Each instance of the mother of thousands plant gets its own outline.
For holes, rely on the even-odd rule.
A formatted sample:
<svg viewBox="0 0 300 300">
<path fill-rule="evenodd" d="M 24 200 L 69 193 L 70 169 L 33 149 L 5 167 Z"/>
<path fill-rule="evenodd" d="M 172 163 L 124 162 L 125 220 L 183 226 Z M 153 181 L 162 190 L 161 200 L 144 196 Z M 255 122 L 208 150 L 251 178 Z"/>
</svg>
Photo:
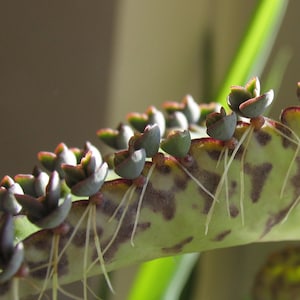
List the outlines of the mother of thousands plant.
<svg viewBox="0 0 300 300">
<path fill-rule="evenodd" d="M 217 104 L 197 104 L 189 94 L 180 103 L 168 102 L 163 105 L 165 114 L 151 105 L 145 113 L 132 113 L 127 116 L 130 126 L 121 123 L 117 129 L 101 129 L 96 133 L 100 139 L 116 150 L 113 154 L 103 157 L 95 146 L 87 141 L 82 149 L 68 147 L 61 142 L 53 152 L 39 152 L 38 158 L 43 168 L 35 167 L 32 174 L 19 174 L 13 177 L 6 176 L 1 180 L 0 195 L 1 220 L 0 225 L 0 299 L 28 299 L 34 295 L 35 299 L 47 299 L 45 291 L 52 288 L 52 299 L 58 299 L 58 291 L 72 299 L 87 299 L 91 292 L 87 283 L 88 277 L 103 273 L 109 287 L 113 291 L 108 272 L 125 266 L 154 258 L 258 242 L 293 240 L 300 240 L 299 222 L 300 210 L 298 205 L 300 198 L 300 106 L 289 107 L 283 110 L 279 122 L 262 116 L 273 99 L 273 90 L 261 94 L 259 81 L 256 76 L 244 86 L 232 86 L 227 99 L 231 112 L 227 114 L 224 108 Z M 75 296 L 64 290 L 63 285 L 78 280 L 82 280 L 83 294 Z M 254 299 L 274 299 L 261 280 L 254 292 Z M 300 93 L 300 83 L 298 83 L 298 98 Z"/>
</svg>

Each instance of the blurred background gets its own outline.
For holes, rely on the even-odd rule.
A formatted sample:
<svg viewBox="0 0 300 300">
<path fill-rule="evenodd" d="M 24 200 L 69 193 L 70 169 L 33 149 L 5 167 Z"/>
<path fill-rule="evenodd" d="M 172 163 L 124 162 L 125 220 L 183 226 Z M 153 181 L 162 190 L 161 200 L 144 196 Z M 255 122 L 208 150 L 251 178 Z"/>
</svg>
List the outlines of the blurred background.
<svg viewBox="0 0 300 300">
<path fill-rule="evenodd" d="M 253 9 L 259 1 L 219 0 L 199 0 L 181 1 L 175 0 L 153 1 L 124 0 L 108 1 L 56 0 L 50 1 L 29 0 L 25 1 L 0 1 L 0 128 L 1 132 L 0 163 L 0 176 L 31 172 L 33 166 L 37 163 L 36 153 L 41 150 L 53 151 L 57 144 L 63 141 L 69 146 L 82 147 L 86 139 L 100 147 L 95 132 L 102 127 L 116 127 L 120 121 L 125 121 L 126 114 L 131 111 L 143 112 L 151 104 L 160 107 L 163 101 L 170 100 L 180 101 L 186 93 L 191 93 L 197 101 L 213 100 L 231 62 Z M 276 92 L 276 101 L 271 113 L 274 118 L 278 118 L 281 109 L 288 104 L 297 104 L 295 92 L 296 82 L 300 80 L 300 42 L 298 37 L 300 1 L 290 1 L 286 14 L 261 81 L 278 58 L 278 53 L 284 52 L 290 59 L 284 72 L 280 88 Z M 241 261 L 246 262 L 254 248 L 241 247 L 234 249 L 220 250 L 209 253 L 201 268 L 206 268 L 210 258 L 220 269 L 220 262 L 237 264 Z M 124 282 L 123 287 L 116 285 L 117 295 L 114 299 L 123 299 L 132 277 L 130 268 L 116 274 L 114 279 Z M 221 279 L 226 289 L 226 279 L 223 275 Z M 266 252 L 265 247 L 255 251 Z M 248 261 L 252 269 L 258 268 Z M 208 268 L 214 274 L 212 264 Z M 217 299 L 212 296 L 204 299 Z M 208 282 L 210 274 L 206 272 Z M 225 269 L 230 267 L 224 263 Z"/>
</svg>

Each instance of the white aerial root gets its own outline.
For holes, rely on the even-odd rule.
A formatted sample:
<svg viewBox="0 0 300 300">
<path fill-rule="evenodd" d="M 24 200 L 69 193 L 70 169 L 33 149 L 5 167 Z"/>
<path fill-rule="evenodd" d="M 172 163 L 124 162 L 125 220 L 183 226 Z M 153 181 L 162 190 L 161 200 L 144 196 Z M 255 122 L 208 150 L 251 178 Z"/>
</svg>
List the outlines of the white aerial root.
<svg viewBox="0 0 300 300">
<path fill-rule="evenodd" d="M 120 203 L 114 212 L 112 216 L 109 221 L 111 221 L 113 219 L 126 201 L 126 204 L 123 210 L 119 221 L 116 229 L 110 241 L 106 246 L 103 251 L 103 254 L 105 254 L 109 249 L 115 240 L 118 234 L 122 224 L 127 212 L 133 196 L 137 186 L 131 185 L 125 193 Z"/>
<path fill-rule="evenodd" d="M 55 233 L 52 238 L 50 251 L 49 256 L 49 263 L 48 261 L 46 275 L 44 280 L 43 285 L 40 291 L 38 298 L 38 300 L 41 300 L 47 288 L 48 284 L 49 281 L 53 272 L 53 266 L 54 258 L 53 260 L 54 255 L 55 241 Z M 43 267 L 45 266 L 40 266 Z"/>
<path fill-rule="evenodd" d="M 289 177 L 293 167 L 294 167 L 294 163 L 296 159 L 298 156 L 300 148 L 300 139 L 298 135 L 289 127 L 282 123 L 281 122 L 281 126 L 282 126 L 286 129 L 291 132 L 295 139 L 292 138 L 283 133 L 274 126 L 273 126 L 275 131 L 280 135 L 289 141 L 297 146 L 294 154 L 290 163 L 284 179 L 283 182 L 280 193 L 280 198 L 281 200 L 284 196 L 284 192 L 286 188 Z M 295 200 L 286 214 L 281 223 L 282 224 L 287 221 L 288 218 L 291 213 L 294 209 L 299 203 L 300 199 L 300 194 Z"/>
<path fill-rule="evenodd" d="M 89 211 L 89 205 L 88 205 L 82 214 L 80 218 L 77 222 L 76 226 L 75 226 L 71 235 L 69 239 L 66 243 L 62 250 L 61 250 L 59 255 L 58 258 L 58 260 L 59 262 L 62 256 L 63 255 L 70 244 L 75 236 L 79 228 Z"/>
<path fill-rule="evenodd" d="M 101 251 L 100 244 L 96 229 L 96 209 L 95 204 L 89 203 L 77 223 L 70 237 L 58 255 L 59 234 L 54 234 L 53 236 L 49 258 L 49 263 L 47 266 L 46 276 L 41 290 L 39 294 L 38 300 L 41 300 L 47 288 L 49 280 L 52 278 L 52 299 L 57 300 L 57 295 L 58 291 L 67 296 L 71 299 L 78 300 L 82 300 L 82 297 L 78 297 L 73 295 L 65 290 L 59 286 L 58 282 L 57 271 L 57 265 L 60 260 L 75 236 L 84 220 L 87 216 L 85 249 L 84 253 L 83 264 L 83 299 L 86 300 L 88 299 L 87 292 L 88 287 L 87 280 L 87 273 L 89 268 L 87 267 L 89 243 L 90 238 L 91 222 L 93 222 L 93 228 L 95 241 L 95 245 L 99 258 L 100 264 L 102 268 L 103 273 L 107 283 L 112 292 L 114 292 L 110 281 L 104 264 L 103 255 L 101 257 Z M 35 271 L 41 268 L 45 267 L 45 265 L 37 267 L 31 271 Z"/>
<path fill-rule="evenodd" d="M 19 294 L 19 278 L 15 277 L 12 280 L 12 284 L 11 288 L 12 294 L 12 300 L 18 300 L 20 299 Z"/>
<path fill-rule="evenodd" d="M 230 216 L 230 210 L 229 195 L 228 180 L 228 176 L 226 175 L 224 182 L 225 180 L 225 195 L 227 211 L 229 218 Z M 227 163 L 228 157 L 228 147 L 226 147 L 224 153 L 224 169 L 226 168 L 228 161 Z M 223 150 L 223 148 L 221 153 L 222 155 Z"/>
<path fill-rule="evenodd" d="M 107 222 L 110 222 L 114 219 L 121 208 L 125 205 L 121 215 L 116 229 L 111 239 L 104 249 L 101 249 L 100 244 L 99 238 L 96 230 L 96 208 L 93 209 L 92 214 L 93 215 L 88 218 L 92 217 L 93 221 L 93 229 L 94 233 L 95 245 L 98 256 L 89 266 L 85 266 L 85 273 L 87 273 L 98 263 L 100 263 L 102 270 L 104 276 L 108 286 L 113 294 L 115 293 L 105 267 L 104 256 L 111 246 L 115 240 L 117 236 L 122 225 L 130 204 L 133 196 L 136 189 L 136 186 L 131 185 L 127 190 L 123 196 L 119 204 L 115 210 L 113 214 Z M 86 280 L 83 280 L 84 285 L 87 286 Z"/>
<path fill-rule="evenodd" d="M 185 173 L 195 182 L 197 186 L 201 188 L 204 192 L 212 198 L 214 199 L 215 197 L 201 182 L 186 169 L 179 161 L 176 161 L 176 162 Z"/>
<path fill-rule="evenodd" d="M 139 219 L 144 195 L 149 181 L 155 168 L 156 164 L 154 163 L 153 163 L 148 172 L 145 183 L 144 182 L 143 186 L 138 202 L 134 224 L 131 236 L 131 244 L 134 248 L 134 237 L 136 232 Z"/>
<path fill-rule="evenodd" d="M 82 281 L 83 285 L 83 299 L 86 300 L 87 300 L 87 269 L 88 253 L 90 237 L 90 231 L 91 223 L 90 225 L 91 215 L 91 204 L 89 203 L 87 207 L 88 213 L 87 221 L 86 226 L 86 235 L 84 251 L 83 264 L 83 277 Z"/>
<path fill-rule="evenodd" d="M 254 127 L 252 126 L 251 125 L 249 129 L 247 129 L 247 138 L 245 144 L 244 150 L 242 154 L 241 160 L 240 171 L 240 207 L 241 215 L 242 225 L 243 227 L 245 223 L 244 204 L 244 195 L 245 191 L 244 172 L 244 166 L 246 153 L 252 136 L 253 135 Z"/>
<path fill-rule="evenodd" d="M 49 300 L 49 296 L 45 294 L 46 290 L 47 290 L 49 281 L 52 279 L 52 300 L 57 300 L 58 298 L 58 291 L 66 295 L 71 299 L 78 300 L 82 299 L 80 298 L 75 296 L 70 293 L 69 293 L 62 288 L 59 284 L 57 269 L 58 263 L 58 252 L 59 246 L 60 234 L 54 234 L 52 238 L 51 247 L 49 257 L 49 262 L 47 265 L 47 269 L 46 274 L 42 288 L 41 288 L 38 296 L 38 300 L 42 300 L 45 295 Z M 36 270 L 42 267 L 40 266 L 41 267 L 34 269 Z"/>
<path fill-rule="evenodd" d="M 215 204 L 219 201 L 218 199 L 222 190 L 224 182 L 226 183 L 228 171 L 239 149 L 248 135 L 249 131 L 250 133 L 251 128 L 247 128 L 245 132 L 243 134 L 241 138 L 238 143 L 234 149 L 230 158 L 227 164 L 224 169 L 223 173 L 219 182 L 216 191 L 214 196 L 213 194 L 213 201 L 208 213 L 207 216 L 205 224 L 205 235 L 209 234 L 208 233 L 209 226 L 214 210 Z"/>
<path fill-rule="evenodd" d="M 99 261 L 102 271 L 103 274 L 107 284 L 112 293 L 115 293 L 108 275 L 108 273 L 106 269 L 104 260 L 97 231 L 96 220 L 96 205 L 93 203 L 89 203 L 88 208 L 88 217 L 86 227 L 86 233 L 85 248 L 83 262 L 83 277 L 82 281 L 83 285 L 83 294 L 84 300 L 88 300 L 88 292 L 87 275 L 90 268 L 87 264 L 88 262 L 88 254 L 90 246 L 90 233 L 92 230 L 94 237 L 94 242 L 95 246 L 98 256 L 97 261 Z"/>
<path fill-rule="evenodd" d="M 289 141 L 295 144 L 297 147 L 293 157 L 290 163 L 287 171 L 281 188 L 280 197 L 281 199 L 284 195 L 284 191 L 286 187 L 288 179 L 290 175 L 290 173 L 294 165 L 294 163 L 299 153 L 300 147 L 300 140 L 298 136 L 292 129 L 285 125 L 286 124 L 281 123 L 280 125 L 292 133 L 295 139 L 295 140 L 283 133 L 274 126 L 273 127 L 276 132 L 283 137 Z"/>
<path fill-rule="evenodd" d="M 107 284 L 112 293 L 116 293 L 115 292 L 113 288 L 105 266 L 105 260 L 104 262 L 103 252 L 100 245 L 100 241 L 98 236 L 96 222 L 96 206 L 94 205 L 92 205 L 91 210 L 91 215 L 93 224 L 94 238 L 95 245 L 99 260 L 102 271 L 103 274 Z"/>
</svg>

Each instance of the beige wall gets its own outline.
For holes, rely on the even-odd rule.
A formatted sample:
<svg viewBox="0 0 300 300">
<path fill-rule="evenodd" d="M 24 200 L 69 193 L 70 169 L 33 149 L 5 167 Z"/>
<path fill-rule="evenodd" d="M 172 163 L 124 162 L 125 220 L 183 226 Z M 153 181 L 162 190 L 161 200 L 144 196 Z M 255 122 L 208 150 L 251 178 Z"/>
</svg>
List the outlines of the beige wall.
<svg viewBox="0 0 300 300">
<path fill-rule="evenodd" d="M 126 113 L 133 110 L 144 111 L 150 103 L 158 106 L 165 100 L 180 100 L 184 94 L 191 93 L 197 100 L 206 99 L 210 94 L 203 84 L 207 76 L 213 79 L 212 88 L 216 88 L 224 76 L 229 63 L 240 39 L 247 20 L 256 1 L 243 2 L 234 0 L 229 1 L 209 0 L 192 0 L 187 2 L 167 0 L 163 1 L 91 1 L 85 2 L 80 0 L 58 1 L 28 1 L 0 2 L 0 103 L 1 111 L 0 126 L 1 130 L 0 169 L 0 177 L 7 173 L 13 175 L 18 172 L 30 172 L 32 167 L 36 162 L 36 153 L 40 150 L 52 150 L 59 142 L 64 141 L 71 146 L 81 146 L 86 139 L 100 145 L 95 135 L 97 129 L 104 126 L 116 126 L 119 121 L 124 120 Z M 281 106 L 287 101 L 294 101 L 294 84 L 299 78 L 299 47 L 298 39 L 294 38 L 293 28 L 298 28 L 298 1 L 291 1 L 288 10 L 289 17 L 285 19 L 274 53 L 283 45 L 290 46 L 294 56 L 283 79 L 283 84 Z M 210 42 L 213 47 L 213 63 L 205 54 L 205 48 Z"/>
</svg>

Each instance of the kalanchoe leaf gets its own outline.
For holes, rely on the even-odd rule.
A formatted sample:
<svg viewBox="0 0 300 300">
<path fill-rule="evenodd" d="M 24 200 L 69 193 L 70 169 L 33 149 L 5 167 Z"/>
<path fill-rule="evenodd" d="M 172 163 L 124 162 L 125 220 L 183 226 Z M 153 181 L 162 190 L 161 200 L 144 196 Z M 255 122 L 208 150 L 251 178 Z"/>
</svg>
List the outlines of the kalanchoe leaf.
<svg viewBox="0 0 300 300">
<path fill-rule="evenodd" d="M 297 89 L 296 93 L 299 101 L 300 99 L 300 82 L 298 82 L 297 85 Z"/>
<path fill-rule="evenodd" d="M 86 148 L 87 151 L 84 156 L 83 156 L 79 165 L 75 166 L 64 164 L 63 163 L 62 168 L 65 174 L 65 181 L 71 190 L 74 195 L 81 196 L 90 196 L 97 192 L 100 188 L 104 182 L 108 172 L 108 167 L 107 163 L 102 163 L 102 158 L 99 152 L 95 147 L 89 145 Z"/>
<path fill-rule="evenodd" d="M 59 176 L 57 171 L 53 171 L 49 179 L 49 182 L 46 188 L 46 193 L 43 204 L 46 206 L 47 210 L 51 210 L 50 211 L 56 208 L 61 195 L 61 185 Z"/>
<path fill-rule="evenodd" d="M 237 121 L 237 117 L 234 111 L 231 115 L 226 115 L 225 109 L 221 106 L 220 113 L 216 112 L 214 112 L 208 115 L 206 120 L 207 134 L 212 137 L 218 140 L 225 141 L 230 140 L 232 137 L 234 133 L 236 127 Z"/>
<path fill-rule="evenodd" d="M 45 195 L 45 194 L 47 183 L 49 180 L 49 176 L 48 174 L 44 172 L 40 172 L 35 178 L 34 183 L 35 196 L 38 197 Z"/>
<path fill-rule="evenodd" d="M 43 200 L 43 197 L 37 198 L 27 195 L 21 195 L 17 194 L 15 195 L 17 200 L 21 205 L 23 209 L 24 213 L 25 213 L 35 219 L 37 219 L 41 218 L 45 215 L 47 214 L 47 210 L 45 206 L 43 204 L 41 200 Z"/>
<path fill-rule="evenodd" d="M 32 174 L 17 174 L 14 178 L 15 182 L 19 184 L 22 188 L 25 194 L 31 195 L 31 196 L 35 197 L 39 197 L 43 195 L 45 195 L 46 187 L 48 183 L 49 179 L 49 177 L 47 173 L 43 172 L 37 167 L 36 166 L 33 170 Z"/>
<path fill-rule="evenodd" d="M 248 100 L 242 103 L 239 108 L 240 112 L 244 117 L 251 118 L 255 118 L 263 114 L 266 109 L 272 102 L 274 97 L 274 93 L 272 89 L 264 94 Z"/>
<path fill-rule="evenodd" d="M 241 104 L 247 100 L 252 98 L 252 94 L 243 87 L 239 86 L 232 86 L 231 88 L 231 92 L 228 97 L 227 101 L 229 106 L 232 110 L 233 111 L 238 113 L 240 104 Z"/>
<path fill-rule="evenodd" d="M 8 260 L 11 255 L 13 251 L 14 245 L 14 228 L 13 217 L 10 213 L 6 213 L 2 216 L 1 220 L 0 235 L 0 260 L 2 264 L 7 260 Z"/>
<path fill-rule="evenodd" d="M 23 194 L 23 190 L 19 184 L 14 182 L 14 181 L 11 177 L 7 176 L 6 176 L 1 180 L 0 185 L 0 210 L 6 212 L 10 213 L 14 215 L 20 212 L 21 208 L 21 207 L 16 200 L 14 193 L 15 194 Z"/>
<path fill-rule="evenodd" d="M 118 175 L 126 179 L 134 179 L 138 177 L 141 173 L 143 169 L 145 162 L 146 156 L 146 152 L 142 147 L 141 149 L 131 152 L 127 150 L 121 151 L 115 153 L 114 161 L 115 171 Z"/>
<path fill-rule="evenodd" d="M 166 118 L 166 122 L 167 128 L 175 129 L 176 128 L 183 130 L 187 130 L 189 126 L 188 121 L 186 117 L 183 112 L 178 111 L 176 111 L 171 114 L 169 114 Z"/>
<path fill-rule="evenodd" d="M 211 102 L 207 104 L 203 103 L 205 104 L 200 103 L 200 107 L 201 113 L 198 123 L 200 125 L 204 125 L 204 123 L 206 120 L 207 115 L 211 113 L 220 111 L 221 107 L 219 103 Z"/>
<path fill-rule="evenodd" d="M 245 87 L 248 92 L 253 96 L 251 97 L 256 97 L 260 95 L 260 82 L 258 78 L 259 77 L 254 77 L 248 81 Z"/>
<path fill-rule="evenodd" d="M 70 151 L 72 151 L 76 158 L 77 163 L 79 163 L 83 155 L 83 151 L 85 151 L 81 149 L 76 147 L 69 148 Z"/>
<path fill-rule="evenodd" d="M 77 164 L 77 159 L 73 151 L 68 148 L 64 143 L 60 143 L 56 148 L 54 152 L 54 153 L 42 151 L 38 153 L 38 158 L 41 163 L 48 171 L 53 172 L 55 169 L 59 174 L 62 179 L 64 174 L 61 168 L 61 164 L 66 163 L 64 164 L 75 165 Z"/>
<path fill-rule="evenodd" d="M 108 167 L 107 163 L 104 162 L 95 172 L 88 177 L 82 180 L 77 182 L 73 185 L 71 186 L 71 190 L 72 194 L 79 196 L 91 196 L 98 192 L 105 180 L 108 172 Z"/>
<path fill-rule="evenodd" d="M 102 157 L 100 151 L 93 145 L 89 142 L 86 142 L 85 144 L 84 151 L 84 155 L 89 152 L 91 152 L 91 153 L 95 160 L 96 166 L 97 169 L 103 162 Z"/>
<path fill-rule="evenodd" d="M 182 102 L 184 107 L 182 111 L 185 115 L 189 123 L 192 124 L 197 123 L 200 117 L 201 112 L 200 109 L 199 105 L 197 104 L 191 95 L 186 95 L 183 100 Z"/>
<path fill-rule="evenodd" d="M 85 179 L 86 175 L 84 169 L 82 169 L 81 165 L 74 166 L 72 165 L 63 164 L 62 167 L 63 170 L 65 174 L 65 178 L 66 184 L 70 187 L 71 187 L 78 182 Z"/>
<path fill-rule="evenodd" d="M 116 130 L 115 130 L 108 128 L 101 129 L 97 131 L 97 136 L 107 145 L 117 150 L 119 150 L 126 149 L 128 145 L 129 140 L 134 134 L 134 133 L 131 127 L 122 123 L 120 123 Z"/>
<path fill-rule="evenodd" d="M 101 164 L 99 166 L 96 159 L 91 152 L 89 152 L 82 158 L 81 162 L 81 166 L 84 171 L 85 171 L 85 175 L 88 176 L 94 173 L 95 171 Z"/>
<path fill-rule="evenodd" d="M 172 114 L 175 112 L 182 112 L 185 116 L 189 124 L 193 124 L 198 122 L 200 117 L 201 111 L 200 107 L 195 101 L 191 95 L 186 95 L 183 99 L 181 103 L 169 101 L 164 103 L 164 109 L 168 112 L 166 113 Z"/>
<path fill-rule="evenodd" d="M 148 118 L 147 114 L 143 113 L 143 114 L 132 112 L 134 113 L 130 113 L 127 115 L 127 119 L 131 126 L 135 129 L 140 132 L 144 132 L 143 131 L 148 123 Z"/>
<path fill-rule="evenodd" d="M 52 172 L 55 168 L 55 166 L 56 154 L 55 154 L 51 152 L 44 151 L 40 151 L 38 154 L 38 159 L 42 165 L 43 165 L 45 169 Z"/>
<path fill-rule="evenodd" d="M 70 194 L 68 194 L 65 198 L 62 204 L 58 206 L 53 210 L 43 217 L 38 219 L 28 217 L 32 223 L 33 222 L 36 225 L 44 229 L 48 229 L 55 228 L 62 224 L 68 215 L 72 205 L 72 198 Z"/>
<path fill-rule="evenodd" d="M 148 124 L 153 125 L 153 124 L 157 124 L 160 130 L 161 137 L 162 136 L 163 136 L 165 132 L 166 124 L 165 117 L 164 117 L 162 112 L 158 110 L 153 106 L 151 106 L 147 109 L 146 113 L 148 116 Z"/>
<path fill-rule="evenodd" d="M 157 124 L 153 124 L 155 125 L 147 125 L 142 134 L 137 133 L 130 139 L 129 144 L 129 148 L 133 148 L 131 149 L 136 150 L 143 148 L 144 148 L 146 153 L 146 157 L 152 157 L 158 152 L 160 141 L 161 136 L 160 134 L 160 130 Z"/>
<path fill-rule="evenodd" d="M 162 137 L 165 133 L 166 123 L 165 119 L 161 111 L 157 110 L 154 106 L 150 106 L 147 110 L 146 113 L 141 114 L 137 113 L 131 113 L 127 115 L 128 122 L 138 131 L 142 133 L 147 125 L 150 124 L 150 125 L 157 124 L 160 130 L 160 133 Z"/>
<path fill-rule="evenodd" d="M 7 213 L 2 216 L 1 220 L 0 237 L 0 270 L 1 268 L 0 277 L 0 284 L 2 284 L 10 279 L 16 274 L 20 267 L 23 261 L 24 257 L 24 248 L 22 242 L 14 246 L 14 225 L 13 216 L 9 213 Z"/>
<path fill-rule="evenodd" d="M 36 198 L 29 195 L 23 195 L 15 194 L 16 198 L 23 208 L 23 210 L 30 222 L 34 223 L 34 224 L 43 228 L 52 228 L 62 223 L 67 215 L 68 211 L 61 211 L 64 210 L 69 210 L 71 205 L 72 204 L 64 204 L 60 205 L 61 191 L 61 181 L 57 171 L 53 171 L 49 179 L 49 181 L 46 187 L 46 192 L 43 196 Z M 67 194 L 64 201 L 71 201 L 70 195 Z"/>
<path fill-rule="evenodd" d="M 161 142 L 161 147 L 164 151 L 173 156 L 178 158 L 186 156 L 190 148 L 191 142 L 191 138 L 190 133 L 187 129 L 183 131 L 176 131 L 170 132 L 166 139 Z"/>
<path fill-rule="evenodd" d="M 7 189 L 8 189 L 14 184 L 14 180 L 9 176 L 7 176 L 7 175 L 3 177 L 0 183 L 0 185 L 6 188 Z"/>
<path fill-rule="evenodd" d="M 14 248 L 12 254 L 6 263 L 0 274 L 0 284 L 2 284 L 6 282 L 12 278 L 18 271 L 22 264 L 24 259 L 24 248 L 23 243 L 18 243 Z"/>
<path fill-rule="evenodd" d="M 228 97 L 227 101 L 229 106 L 233 111 L 242 116 L 248 118 L 256 118 L 262 115 L 267 107 L 273 102 L 274 95 L 273 89 L 260 96 L 260 84 L 258 79 L 259 78 L 255 77 L 247 83 L 245 87 L 235 86 L 231 86 L 231 92 Z"/>
<path fill-rule="evenodd" d="M 300 134 L 300 124 L 299 120 L 300 110 L 300 106 L 295 106 L 291 107 L 288 107 L 284 109 L 281 113 L 280 118 L 281 122 L 286 125 L 291 129 L 299 136 Z"/>
</svg>

